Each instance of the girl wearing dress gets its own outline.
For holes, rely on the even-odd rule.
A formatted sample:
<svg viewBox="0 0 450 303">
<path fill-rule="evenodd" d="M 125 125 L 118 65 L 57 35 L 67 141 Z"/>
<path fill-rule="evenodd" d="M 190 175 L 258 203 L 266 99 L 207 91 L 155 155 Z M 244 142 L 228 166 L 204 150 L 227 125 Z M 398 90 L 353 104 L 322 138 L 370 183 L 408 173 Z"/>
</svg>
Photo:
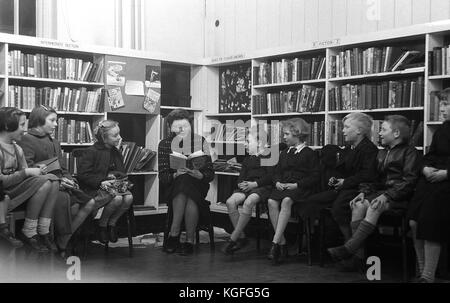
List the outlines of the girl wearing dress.
<svg viewBox="0 0 450 303">
<path fill-rule="evenodd" d="M 284 260 L 287 256 L 287 246 L 284 234 L 285 229 L 291 216 L 291 209 L 294 202 L 304 199 L 316 191 L 320 178 L 318 169 L 319 165 L 318 158 L 315 152 L 306 145 L 306 140 L 310 132 L 310 125 L 301 118 L 294 118 L 283 122 L 283 129 L 284 139 L 288 149 L 280 153 L 279 161 L 275 169 L 273 180 L 275 186 L 269 198 L 268 202 L 269 216 L 275 232 L 268 258 L 276 264 Z"/>
<path fill-rule="evenodd" d="M 19 234 L 19 239 L 34 250 L 41 252 L 46 252 L 56 249 L 50 235 L 50 225 L 52 220 L 53 212 L 59 188 L 59 179 L 55 176 L 47 173 L 45 166 L 32 168 L 28 167 L 22 148 L 16 144 L 16 141 L 20 141 L 25 131 L 26 117 L 24 113 L 16 108 L 8 107 L 0 108 L 0 180 L 3 184 L 5 194 L 10 198 L 9 202 L 6 198 L 2 203 L 6 203 L 5 207 L 10 211 L 23 207 L 23 203 L 27 202 L 25 206 L 25 221 L 22 230 Z"/>
</svg>

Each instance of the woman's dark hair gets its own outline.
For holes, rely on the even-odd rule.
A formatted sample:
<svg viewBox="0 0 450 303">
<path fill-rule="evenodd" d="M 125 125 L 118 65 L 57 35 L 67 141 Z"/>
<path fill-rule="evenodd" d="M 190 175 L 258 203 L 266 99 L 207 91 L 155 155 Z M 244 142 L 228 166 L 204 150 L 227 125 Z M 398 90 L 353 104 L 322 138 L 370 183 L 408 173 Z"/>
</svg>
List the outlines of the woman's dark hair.
<svg viewBox="0 0 450 303">
<path fill-rule="evenodd" d="M 167 115 L 166 120 L 168 124 L 169 128 L 171 127 L 173 122 L 177 120 L 181 120 L 185 119 L 189 121 L 190 124 L 192 124 L 193 118 L 187 110 L 181 109 L 174 109 Z"/>
<path fill-rule="evenodd" d="M 56 112 L 53 108 L 49 108 L 45 106 L 41 105 L 42 106 L 36 107 L 34 108 L 31 113 L 29 117 L 28 128 L 33 128 L 45 125 L 46 120 L 47 116 L 48 116 L 53 113 L 56 114 Z"/>
<path fill-rule="evenodd" d="M 20 110 L 14 107 L 3 107 L 1 108 L 0 109 L 0 132 L 6 131 L 7 132 L 13 132 L 17 130 L 19 126 L 20 117 L 26 114 Z"/>
</svg>

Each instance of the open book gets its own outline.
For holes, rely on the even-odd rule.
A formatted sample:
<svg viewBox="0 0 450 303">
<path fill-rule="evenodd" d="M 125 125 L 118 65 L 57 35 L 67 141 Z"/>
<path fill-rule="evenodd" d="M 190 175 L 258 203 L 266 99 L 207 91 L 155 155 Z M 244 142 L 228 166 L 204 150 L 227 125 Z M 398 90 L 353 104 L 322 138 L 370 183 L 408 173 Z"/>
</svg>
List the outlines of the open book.
<svg viewBox="0 0 450 303">
<path fill-rule="evenodd" d="M 187 156 L 177 152 L 172 152 L 172 154 L 170 154 L 170 167 L 173 169 L 180 169 L 184 168 L 193 169 L 197 169 L 197 170 L 202 168 L 205 167 L 206 163 L 207 163 L 208 155 L 203 152 L 204 151 L 199 150 Z"/>
</svg>

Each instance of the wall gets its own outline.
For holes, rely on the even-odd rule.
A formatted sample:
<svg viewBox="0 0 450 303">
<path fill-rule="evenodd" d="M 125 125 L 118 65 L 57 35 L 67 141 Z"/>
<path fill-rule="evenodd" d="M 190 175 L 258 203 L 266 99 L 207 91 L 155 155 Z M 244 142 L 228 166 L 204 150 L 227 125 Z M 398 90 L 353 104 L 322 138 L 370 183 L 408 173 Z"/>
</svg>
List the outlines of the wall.
<svg viewBox="0 0 450 303">
<path fill-rule="evenodd" d="M 53 0 L 38 0 L 37 17 L 37 35 L 41 37 L 55 39 L 63 41 L 72 41 L 85 44 L 118 47 L 164 53 L 176 56 L 199 58 L 204 57 L 204 0 Z"/>
<path fill-rule="evenodd" d="M 350 35 L 354 35 L 403 27 L 415 24 L 419 24 L 446 19 L 450 19 L 450 0 L 379 0 L 378 5 L 376 0 L 206 0 L 206 33 L 207 57 L 236 55 L 269 48 L 293 46 L 307 42 L 320 41 Z M 217 19 L 221 23 L 217 28 L 214 23 Z"/>
</svg>

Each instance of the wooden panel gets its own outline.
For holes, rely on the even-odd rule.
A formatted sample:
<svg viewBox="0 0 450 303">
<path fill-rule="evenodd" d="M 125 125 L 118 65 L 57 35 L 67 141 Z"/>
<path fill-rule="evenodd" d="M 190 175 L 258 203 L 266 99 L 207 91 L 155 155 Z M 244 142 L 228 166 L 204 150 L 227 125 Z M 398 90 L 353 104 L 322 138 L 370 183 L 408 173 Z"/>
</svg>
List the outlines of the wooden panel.
<svg viewBox="0 0 450 303">
<path fill-rule="evenodd" d="M 305 3 L 305 42 L 310 42 L 319 40 L 318 39 L 318 26 L 319 28 L 318 17 L 319 13 L 318 9 L 318 1 L 311 0 L 307 0 Z"/>
<path fill-rule="evenodd" d="M 278 4 L 280 1 L 268 0 L 258 0 L 257 11 L 256 9 L 257 19 L 257 49 L 261 49 L 273 47 L 279 44 L 278 43 L 274 44 L 273 42 L 274 38 L 278 40 L 278 30 L 279 26 L 278 21 L 278 17 L 276 20 L 272 19 L 273 12 L 270 11 L 274 3 Z M 276 28 L 276 31 L 273 29 Z"/>
<path fill-rule="evenodd" d="M 332 36 L 335 37 L 341 37 L 346 35 L 347 29 L 347 0 L 333 0 L 332 3 Z"/>
<path fill-rule="evenodd" d="M 236 53 L 244 53 L 250 51 L 256 50 L 257 21 L 256 10 L 257 4 L 257 0 L 247 0 L 245 1 L 236 1 L 236 42 L 235 49 Z"/>
<path fill-rule="evenodd" d="M 332 23 L 333 25 L 332 18 L 333 14 L 332 5 L 333 0 L 319 0 L 318 11 L 319 12 L 318 21 L 319 26 L 318 27 L 319 31 L 318 32 L 318 40 L 323 40 L 328 39 L 332 37 Z"/>
<path fill-rule="evenodd" d="M 227 55 L 231 54 L 235 54 L 236 29 L 236 23 L 235 16 L 236 18 L 235 4 L 237 0 L 228 0 L 224 2 L 224 13 L 223 17 L 224 21 L 224 51 Z"/>
<path fill-rule="evenodd" d="M 365 0 L 362 1 L 361 22 L 361 33 L 367 33 L 374 32 L 378 30 L 378 25 L 380 17 L 380 5 L 375 1 L 376 2 L 372 2 Z M 382 0 L 378 0 L 381 1 L 382 4 Z"/>
<path fill-rule="evenodd" d="M 280 38 L 279 34 L 280 28 L 280 15 L 279 10 L 280 6 L 279 2 L 282 1 L 286 1 L 284 0 L 269 0 L 266 5 L 267 9 L 268 17 L 269 18 L 265 21 L 269 23 L 268 31 L 267 35 L 267 39 L 270 47 L 275 47 L 280 45 Z M 243 0 L 238 0 L 241 1 Z M 259 0 L 258 3 L 260 2 Z"/>
<path fill-rule="evenodd" d="M 225 53 L 225 28 L 226 24 L 224 16 L 224 11 L 225 3 L 224 5 L 225 0 L 216 0 L 215 9 L 215 19 L 220 21 L 218 22 L 220 23 L 218 27 L 214 27 L 214 35 L 215 39 L 214 43 L 215 47 L 214 50 L 214 55 L 217 56 L 223 56 Z"/>
<path fill-rule="evenodd" d="M 215 33 L 216 29 L 215 24 L 216 17 L 215 10 L 215 1 L 208 1 L 206 2 L 205 25 L 205 53 L 206 57 L 211 57 L 215 56 L 215 45 L 216 47 L 215 40 L 216 38 Z"/>
<path fill-rule="evenodd" d="M 395 24 L 395 0 L 382 0 L 381 11 L 381 17 L 379 23 L 378 29 L 381 30 L 386 30 L 394 28 Z"/>
<path fill-rule="evenodd" d="M 431 6 L 431 21 L 434 21 L 448 19 L 450 18 L 450 1 L 448 0 L 433 0 Z"/>
<path fill-rule="evenodd" d="M 361 32 L 361 27 L 362 21 L 361 23 L 362 15 L 366 16 L 365 15 L 366 11 L 361 0 L 348 0 L 347 3 L 347 35 L 353 35 L 360 34 Z"/>
<path fill-rule="evenodd" d="M 412 0 L 412 23 L 415 24 L 419 24 L 426 23 L 430 22 L 430 1 L 432 0 Z"/>
<path fill-rule="evenodd" d="M 292 41 L 293 45 L 303 43 L 305 40 L 305 21 L 304 17 L 305 9 L 305 0 L 292 0 Z"/>
<path fill-rule="evenodd" d="M 279 46 L 288 46 L 292 44 L 292 33 L 293 29 L 292 16 L 292 0 L 283 0 L 279 2 Z"/>
<path fill-rule="evenodd" d="M 395 7 L 395 26 L 396 28 L 408 26 L 412 24 L 412 0 L 396 0 Z"/>
</svg>

